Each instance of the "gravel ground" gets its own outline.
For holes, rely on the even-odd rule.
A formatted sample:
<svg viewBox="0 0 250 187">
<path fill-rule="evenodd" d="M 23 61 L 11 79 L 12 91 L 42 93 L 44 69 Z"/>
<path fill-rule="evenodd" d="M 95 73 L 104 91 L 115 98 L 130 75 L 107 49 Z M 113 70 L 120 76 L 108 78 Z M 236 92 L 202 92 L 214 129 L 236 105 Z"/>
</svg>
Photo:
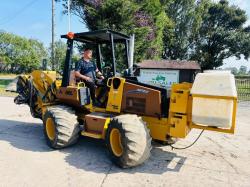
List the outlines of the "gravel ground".
<svg viewBox="0 0 250 187">
<path fill-rule="evenodd" d="M 130 169 L 121 169 L 112 164 L 108 157 L 107 150 L 103 142 L 85 138 L 81 138 L 78 144 L 72 147 L 61 150 L 52 150 L 46 146 L 43 134 L 42 122 L 31 117 L 28 107 L 23 105 L 19 106 L 13 103 L 13 98 L 9 97 L 0 97 L 0 186 L 92 186 L 137 186 L 211 186 L 250 186 L 250 103 L 240 103 L 238 108 L 237 127 L 235 135 L 231 135 L 212 132 L 204 132 L 200 139 L 193 147 L 183 150 L 171 150 L 171 148 L 154 143 L 151 158 L 144 164 L 138 167 Z M 190 144 L 199 134 L 200 130 L 193 130 L 186 139 L 179 141 L 176 146 L 184 146 Z"/>
</svg>

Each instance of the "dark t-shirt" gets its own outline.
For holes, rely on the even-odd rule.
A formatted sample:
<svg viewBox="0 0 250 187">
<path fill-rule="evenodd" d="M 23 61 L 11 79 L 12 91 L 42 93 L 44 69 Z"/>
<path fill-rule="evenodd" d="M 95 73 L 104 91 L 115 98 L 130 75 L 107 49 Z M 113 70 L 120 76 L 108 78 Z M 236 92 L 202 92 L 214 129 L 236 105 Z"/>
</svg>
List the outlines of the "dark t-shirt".
<svg viewBox="0 0 250 187">
<path fill-rule="evenodd" d="M 89 62 L 84 61 L 86 60 L 81 59 L 77 64 L 76 69 L 75 67 L 75 71 L 79 71 L 81 74 L 89 77 L 93 80 L 97 79 L 96 78 L 96 72 L 95 72 L 97 68 L 94 62 L 89 61 Z"/>
</svg>

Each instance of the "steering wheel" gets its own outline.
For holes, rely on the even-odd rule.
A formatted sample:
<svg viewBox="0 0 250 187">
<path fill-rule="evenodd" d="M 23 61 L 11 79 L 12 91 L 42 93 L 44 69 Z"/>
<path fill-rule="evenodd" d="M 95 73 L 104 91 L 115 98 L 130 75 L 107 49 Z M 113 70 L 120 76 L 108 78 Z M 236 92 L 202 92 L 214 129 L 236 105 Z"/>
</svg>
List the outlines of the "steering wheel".
<svg viewBox="0 0 250 187">
<path fill-rule="evenodd" d="M 103 68 L 103 74 L 105 78 L 106 79 L 107 79 L 113 76 L 112 72 L 111 71 L 111 67 L 110 66 L 106 66 L 104 67 Z"/>
</svg>

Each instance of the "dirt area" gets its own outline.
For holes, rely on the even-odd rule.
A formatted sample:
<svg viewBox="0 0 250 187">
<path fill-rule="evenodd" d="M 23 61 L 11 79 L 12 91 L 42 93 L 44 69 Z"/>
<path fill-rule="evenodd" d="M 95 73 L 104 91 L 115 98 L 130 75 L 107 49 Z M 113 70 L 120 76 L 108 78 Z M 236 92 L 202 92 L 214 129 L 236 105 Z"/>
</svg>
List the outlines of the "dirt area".
<svg viewBox="0 0 250 187">
<path fill-rule="evenodd" d="M 23 105 L 18 106 L 13 103 L 13 98 L 9 97 L 0 97 L 0 186 L 91 186 L 137 186 L 230 186 L 250 186 L 250 103 L 240 103 L 238 108 L 237 127 L 235 135 L 230 135 L 211 132 L 204 132 L 200 139 L 193 147 L 183 150 L 173 150 L 169 147 L 153 143 L 154 147 L 152 151 L 152 156 L 146 163 L 138 167 L 130 169 L 121 169 L 112 164 L 108 156 L 107 150 L 103 142 L 85 138 L 81 138 L 78 144 L 72 147 L 61 150 L 53 150 L 47 147 L 43 134 L 42 122 L 31 117 L 28 107 Z M 199 134 L 200 130 L 193 130 L 189 135 L 187 139 L 179 141 L 176 146 L 180 147 L 190 144 Z"/>
</svg>

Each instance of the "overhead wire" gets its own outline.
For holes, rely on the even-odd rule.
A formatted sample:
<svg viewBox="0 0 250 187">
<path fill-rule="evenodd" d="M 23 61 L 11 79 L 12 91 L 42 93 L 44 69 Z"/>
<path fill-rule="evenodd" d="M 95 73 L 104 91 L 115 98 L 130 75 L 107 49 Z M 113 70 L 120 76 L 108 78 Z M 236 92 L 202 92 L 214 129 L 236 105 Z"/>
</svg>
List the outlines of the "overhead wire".
<svg viewBox="0 0 250 187">
<path fill-rule="evenodd" d="M 12 21 L 19 15 L 22 13 L 28 8 L 36 2 L 39 0 L 33 0 L 28 3 L 13 15 L 12 16 L 8 18 L 8 17 L 3 18 L 4 21 L 0 23 L 0 25 L 3 25 L 8 23 Z"/>
</svg>

